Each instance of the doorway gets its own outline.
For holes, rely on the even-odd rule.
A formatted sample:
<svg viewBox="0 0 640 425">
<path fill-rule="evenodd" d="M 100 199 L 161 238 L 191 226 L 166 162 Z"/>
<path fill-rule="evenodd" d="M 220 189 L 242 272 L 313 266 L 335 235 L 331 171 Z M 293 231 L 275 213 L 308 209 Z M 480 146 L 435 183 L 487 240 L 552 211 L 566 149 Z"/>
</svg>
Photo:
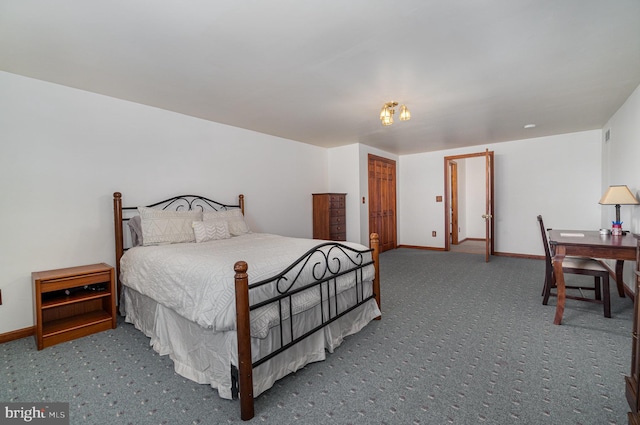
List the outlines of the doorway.
<svg viewBox="0 0 640 425">
<path fill-rule="evenodd" d="M 451 251 L 475 253 L 485 253 L 486 262 L 494 253 L 494 171 L 494 153 L 487 150 L 484 152 L 445 157 L 445 227 L 446 231 L 445 244 L 445 251 Z M 460 231 L 460 222 L 462 223 L 464 231 Z"/>
</svg>

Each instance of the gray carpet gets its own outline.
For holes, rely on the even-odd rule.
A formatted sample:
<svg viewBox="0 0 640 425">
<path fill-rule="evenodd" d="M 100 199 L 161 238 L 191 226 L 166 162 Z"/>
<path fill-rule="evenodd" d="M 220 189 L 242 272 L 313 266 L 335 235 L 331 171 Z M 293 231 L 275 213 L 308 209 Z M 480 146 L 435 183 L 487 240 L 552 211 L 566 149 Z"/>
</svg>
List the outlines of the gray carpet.
<svg viewBox="0 0 640 425">
<path fill-rule="evenodd" d="M 541 306 L 543 261 L 498 257 L 486 265 L 484 256 L 402 249 L 381 254 L 382 308 L 383 320 L 370 323 L 361 333 L 350 337 L 324 362 L 314 363 L 283 379 L 256 400 L 256 415 L 252 423 L 292 424 L 625 424 L 628 407 L 624 394 L 624 376 L 630 371 L 632 301 L 619 298 L 612 286 L 612 319 L 603 318 L 602 306 L 568 300 L 562 326 L 554 326 L 555 297 L 548 306 Z M 195 384 L 175 374 L 170 359 L 158 356 L 149 346 L 149 340 L 129 324 L 121 323 L 116 329 L 37 351 L 32 337 L 0 345 L 0 401 L 69 401 L 71 424 L 207 424 L 240 423 L 238 401 L 221 400 L 209 386 Z M 589 277 L 567 276 L 568 281 Z"/>
</svg>

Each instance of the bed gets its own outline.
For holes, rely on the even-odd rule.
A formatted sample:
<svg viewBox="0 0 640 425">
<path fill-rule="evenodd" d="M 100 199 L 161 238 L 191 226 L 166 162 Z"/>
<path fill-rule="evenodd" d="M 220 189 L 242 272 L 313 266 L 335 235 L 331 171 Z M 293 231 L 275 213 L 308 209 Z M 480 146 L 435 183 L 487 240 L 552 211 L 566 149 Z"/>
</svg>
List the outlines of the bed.
<svg viewBox="0 0 640 425">
<path fill-rule="evenodd" d="M 155 351 L 172 359 L 177 373 L 196 382 L 213 386 L 222 398 L 240 398 L 241 419 L 248 420 L 254 416 L 253 400 L 278 380 L 312 362 L 324 360 L 327 352 L 332 352 L 348 336 L 361 330 L 372 320 L 380 319 L 380 285 L 378 261 L 378 235 L 371 234 L 370 248 L 354 243 L 312 240 L 251 232 L 244 220 L 244 196 L 240 194 L 237 204 L 225 204 L 199 195 L 182 195 L 144 206 L 123 206 L 121 192 L 113 195 L 116 262 L 120 313 L 147 336 Z"/>
</svg>

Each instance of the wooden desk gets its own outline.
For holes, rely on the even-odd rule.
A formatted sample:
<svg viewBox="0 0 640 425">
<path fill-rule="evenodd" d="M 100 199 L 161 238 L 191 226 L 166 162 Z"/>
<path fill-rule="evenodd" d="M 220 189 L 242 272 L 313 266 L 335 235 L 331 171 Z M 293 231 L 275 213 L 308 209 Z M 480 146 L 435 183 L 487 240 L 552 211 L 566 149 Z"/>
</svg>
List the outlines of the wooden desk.
<svg viewBox="0 0 640 425">
<path fill-rule="evenodd" d="M 604 259 L 616 259 L 615 278 L 618 292 L 621 297 L 626 296 L 622 279 L 624 260 L 636 261 L 637 240 L 630 232 L 622 236 L 600 235 L 599 231 L 563 230 L 549 230 L 549 243 L 555 251 L 553 261 L 554 273 L 556 277 L 557 293 L 557 304 L 554 324 L 559 325 L 561 323 L 565 305 L 566 288 L 562 268 L 562 262 L 566 256 L 580 256 Z M 582 236 L 568 236 L 570 235 L 584 235 Z"/>
</svg>

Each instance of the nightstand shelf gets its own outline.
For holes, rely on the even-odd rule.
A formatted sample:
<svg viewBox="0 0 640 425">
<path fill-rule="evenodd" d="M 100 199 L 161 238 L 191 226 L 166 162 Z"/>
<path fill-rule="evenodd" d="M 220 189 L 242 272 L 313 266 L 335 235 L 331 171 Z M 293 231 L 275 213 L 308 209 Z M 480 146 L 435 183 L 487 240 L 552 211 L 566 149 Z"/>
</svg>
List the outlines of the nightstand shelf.
<svg viewBox="0 0 640 425">
<path fill-rule="evenodd" d="M 109 292 L 98 292 L 92 291 L 84 290 L 77 293 L 73 293 L 72 295 L 66 295 L 63 297 L 53 298 L 49 298 L 43 293 L 42 309 L 46 309 L 69 304 L 73 304 L 81 301 L 85 301 L 107 297 L 111 295 Z"/>
<path fill-rule="evenodd" d="M 34 284 L 35 302 L 36 342 L 39 350 L 52 345 L 116 327 L 115 286 L 115 273 L 113 268 L 106 264 L 102 263 L 92 265 L 37 272 L 32 274 Z"/>
</svg>

